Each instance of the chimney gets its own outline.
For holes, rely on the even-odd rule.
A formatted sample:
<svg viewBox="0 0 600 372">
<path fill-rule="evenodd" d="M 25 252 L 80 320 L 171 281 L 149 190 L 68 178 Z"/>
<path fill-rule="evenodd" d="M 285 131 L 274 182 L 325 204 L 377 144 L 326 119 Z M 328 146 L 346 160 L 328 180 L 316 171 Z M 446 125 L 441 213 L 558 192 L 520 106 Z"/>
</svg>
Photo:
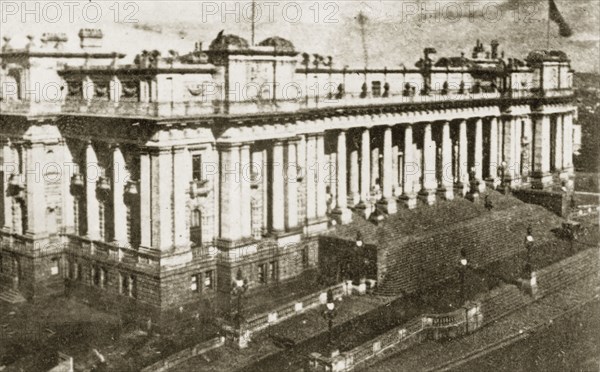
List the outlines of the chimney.
<svg viewBox="0 0 600 372">
<path fill-rule="evenodd" d="M 102 29 L 81 29 L 78 35 L 80 39 L 80 47 L 83 49 L 99 48 L 102 46 L 103 34 Z"/>
<path fill-rule="evenodd" d="M 498 50 L 499 44 L 498 40 L 493 40 L 491 43 L 491 58 L 493 59 L 497 59 L 498 57 Z"/>
</svg>

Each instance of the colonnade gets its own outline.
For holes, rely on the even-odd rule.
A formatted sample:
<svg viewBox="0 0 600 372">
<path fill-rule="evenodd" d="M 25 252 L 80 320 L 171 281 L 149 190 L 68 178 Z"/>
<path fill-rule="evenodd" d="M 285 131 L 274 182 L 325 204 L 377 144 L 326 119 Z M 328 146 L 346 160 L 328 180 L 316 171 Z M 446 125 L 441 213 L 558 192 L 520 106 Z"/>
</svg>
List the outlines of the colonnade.
<svg viewBox="0 0 600 372">
<path fill-rule="evenodd" d="M 352 210 L 369 217 L 376 207 L 388 214 L 394 214 L 400 206 L 415 208 L 419 200 L 432 206 L 439 197 L 447 200 L 485 191 L 486 187 L 550 186 L 553 172 L 566 179 L 572 168 L 572 112 L 554 114 L 522 114 L 393 125 L 373 127 L 356 127 L 303 134 L 273 141 L 266 147 L 265 158 L 269 161 L 260 163 L 244 154 L 251 153 L 255 143 L 239 143 L 221 149 L 222 168 L 229 163 L 241 162 L 241 170 L 248 159 L 270 176 L 259 175 L 270 183 L 266 194 L 265 228 L 276 235 L 298 232 L 304 227 L 327 220 L 345 224 L 352 220 Z M 251 182 L 240 173 L 221 172 L 221 238 L 236 241 L 250 236 L 251 219 L 248 192 Z"/>
</svg>

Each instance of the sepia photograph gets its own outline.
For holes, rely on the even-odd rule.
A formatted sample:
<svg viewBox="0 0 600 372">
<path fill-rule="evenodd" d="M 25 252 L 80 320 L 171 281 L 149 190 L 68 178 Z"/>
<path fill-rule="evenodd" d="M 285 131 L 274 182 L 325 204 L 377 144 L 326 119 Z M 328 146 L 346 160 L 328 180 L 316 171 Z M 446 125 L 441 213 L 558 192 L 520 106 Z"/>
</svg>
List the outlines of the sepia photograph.
<svg viewBox="0 0 600 372">
<path fill-rule="evenodd" d="M 400 372 L 600 372 L 600 0 L 0 0 L 0 372 Z"/>
</svg>

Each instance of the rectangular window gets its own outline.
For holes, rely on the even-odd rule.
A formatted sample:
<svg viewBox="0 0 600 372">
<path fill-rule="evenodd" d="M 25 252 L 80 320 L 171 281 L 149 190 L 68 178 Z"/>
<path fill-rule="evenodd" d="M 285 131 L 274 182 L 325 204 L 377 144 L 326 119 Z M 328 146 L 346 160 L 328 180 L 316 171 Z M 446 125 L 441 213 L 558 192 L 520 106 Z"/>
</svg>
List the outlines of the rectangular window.
<svg viewBox="0 0 600 372">
<path fill-rule="evenodd" d="M 308 247 L 304 247 L 302 251 L 302 265 L 305 269 L 309 267 L 309 251 Z"/>
<path fill-rule="evenodd" d="M 381 82 L 379 81 L 373 81 L 372 84 L 372 96 L 375 97 L 380 97 L 381 95 Z"/>
<path fill-rule="evenodd" d="M 266 272 L 265 274 L 266 268 L 266 264 L 262 264 L 258 265 L 258 279 L 259 283 L 264 284 L 266 283 Z"/>
<path fill-rule="evenodd" d="M 277 266 L 278 266 L 276 261 L 273 261 L 269 263 L 269 277 L 272 281 L 276 281 L 277 279 Z"/>
<path fill-rule="evenodd" d="M 53 258 L 50 267 L 50 275 L 58 275 L 59 271 L 60 273 L 59 267 L 60 261 L 59 263 L 58 258 Z"/>
<path fill-rule="evenodd" d="M 198 154 L 196 154 L 192 156 L 192 177 L 193 181 L 199 181 L 203 180 L 202 175 L 202 155 Z"/>
<path fill-rule="evenodd" d="M 198 275 L 192 275 L 191 280 L 191 287 L 190 287 L 192 291 L 197 292 L 199 291 L 198 280 Z"/>
<path fill-rule="evenodd" d="M 120 293 L 123 295 L 128 295 L 129 291 L 129 276 L 121 273 L 120 276 Z"/>
<path fill-rule="evenodd" d="M 67 274 L 69 279 L 73 279 L 75 278 L 74 274 L 75 268 L 74 262 L 70 259 L 68 261 L 68 270 Z"/>
<path fill-rule="evenodd" d="M 75 272 L 75 279 L 79 280 L 80 282 L 82 279 L 82 266 L 79 262 L 75 267 L 76 267 Z"/>
<path fill-rule="evenodd" d="M 106 269 L 105 268 L 101 268 L 100 271 L 100 284 L 102 288 L 106 288 L 108 284 L 108 274 Z"/>
<path fill-rule="evenodd" d="M 212 289 L 214 288 L 213 277 L 213 271 L 211 270 L 206 272 L 205 271 L 204 280 L 204 288 L 207 289 Z"/>
<path fill-rule="evenodd" d="M 132 214 L 131 205 L 127 205 L 126 208 L 126 236 L 127 242 L 131 243 L 132 241 Z"/>
<path fill-rule="evenodd" d="M 79 212 L 79 202 L 78 198 L 75 198 L 73 202 L 73 207 L 74 227 L 74 232 L 76 235 L 80 235 L 80 226 L 79 221 L 80 217 Z"/>
<path fill-rule="evenodd" d="M 130 284 L 129 291 L 129 297 L 133 298 L 137 298 L 137 277 L 133 275 L 131 276 L 130 277 L 130 281 L 129 286 Z"/>
<path fill-rule="evenodd" d="M 99 203 L 98 207 L 99 219 L 99 234 L 100 240 L 104 241 L 105 239 L 105 208 L 104 203 Z"/>
<path fill-rule="evenodd" d="M 91 275 L 94 287 L 95 286 L 100 286 L 101 281 L 100 278 L 101 274 L 99 269 L 96 267 L 91 267 Z"/>
</svg>

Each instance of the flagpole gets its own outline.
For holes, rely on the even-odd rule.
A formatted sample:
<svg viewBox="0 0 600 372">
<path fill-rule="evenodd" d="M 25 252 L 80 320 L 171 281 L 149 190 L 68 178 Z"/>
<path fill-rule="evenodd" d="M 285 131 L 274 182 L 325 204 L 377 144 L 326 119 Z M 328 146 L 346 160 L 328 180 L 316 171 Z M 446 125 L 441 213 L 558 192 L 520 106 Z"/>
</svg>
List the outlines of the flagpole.
<svg viewBox="0 0 600 372">
<path fill-rule="evenodd" d="M 256 4 L 256 0 L 252 0 L 252 9 L 251 7 L 252 13 L 252 22 L 251 39 L 251 43 L 253 47 L 255 44 L 255 20 L 256 10 L 255 8 Z"/>
<path fill-rule="evenodd" d="M 549 5 L 548 13 L 547 26 L 547 44 L 546 49 L 549 50 L 550 48 L 550 11 L 551 11 L 550 4 Z"/>
</svg>

